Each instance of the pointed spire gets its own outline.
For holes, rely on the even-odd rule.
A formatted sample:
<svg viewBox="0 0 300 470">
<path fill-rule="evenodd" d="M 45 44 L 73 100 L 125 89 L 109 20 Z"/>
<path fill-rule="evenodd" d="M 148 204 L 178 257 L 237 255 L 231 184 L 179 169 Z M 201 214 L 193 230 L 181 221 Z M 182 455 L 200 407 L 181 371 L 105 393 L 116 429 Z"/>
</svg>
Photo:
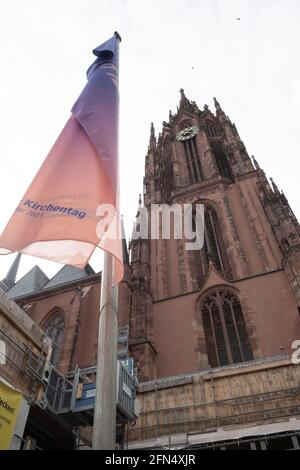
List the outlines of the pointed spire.
<svg viewBox="0 0 300 470">
<path fill-rule="evenodd" d="M 121 217 L 121 227 L 122 245 L 123 263 L 125 264 L 129 264 L 129 256 L 126 239 L 124 224 L 123 219 L 123 214 Z"/>
<path fill-rule="evenodd" d="M 296 218 L 293 212 L 285 195 L 283 191 L 281 191 L 280 198 L 283 205 L 288 211 L 288 215 L 290 216 L 291 214 L 294 219 L 296 219 Z"/>
<path fill-rule="evenodd" d="M 232 127 L 233 131 L 238 138 L 239 138 L 239 134 L 236 127 L 235 123 L 232 123 Z"/>
<path fill-rule="evenodd" d="M 151 138 L 155 137 L 155 131 L 153 122 L 151 122 L 150 136 Z"/>
<path fill-rule="evenodd" d="M 140 211 L 142 207 L 142 198 L 141 194 L 139 194 L 138 205 L 138 209 L 136 214 L 136 218 L 138 218 L 140 213 Z"/>
<path fill-rule="evenodd" d="M 222 110 L 220 105 L 216 98 L 215 97 L 213 98 L 216 111 L 216 112 L 220 111 L 218 112 L 223 112 L 223 110 Z"/>
<path fill-rule="evenodd" d="M 260 167 L 253 154 L 252 156 L 251 156 L 255 167 L 257 170 L 261 168 Z"/>
<path fill-rule="evenodd" d="M 272 185 L 273 191 L 278 194 L 280 194 L 279 190 L 277 186 L 273 180 L 274 179 L 270 177 L 270 178 Z"/>
<path fill-rule="evenodd" d="M 155 131 L 153 121 L 151 124 L 150 132 L 149 149 L 150 150 L 155 150 L 156 146 L 156 142 Z"/>
<path fill-rule="evenodd" d="M 225 120 L 229 120 L 228 116 L 227 118 L 217 99 L 214 96 L 213 101 L 214 99 L 214 104 L 216 111 L 216 117 Z"/>
<path fill-rule="evenodd" d="M 132 233 L 131 240 L 135 240 L 136 226 L 136 221 L 133 222 Z"/>
<path fill-rule="evenodd" d="M 281 197 L 284 202 L 288 204 L 287 198 L 286 197 L 283 191 L 281 191 Z"/>
<path fill-rule="evenodd" d="M 20 262 L 21 257 L 21 253 L 18 253 L 2 282 L 6 285 L 8 289 L 12 288 L 15 284 L 16 282 L 16 278 Z"/>
<path fill-rule="evenodd" d="M 136 240 L 137 238 L 137 232 L 135 231 L 139 230 L 139 218 L 141 213 L 142 205 L 142 198 L 141 194 L 139 194 L 138 205 L 138 209 L 136 215 L 136 219 L 133 223 L 132 238 L 132 240 Z"/>
<path fill-rule="evenodd" d="M 180 91 L 180 95 L 181 94 L 179 107 L 186 108 L 184 109 L 189 109 L 191 106 L 191 104 L 187 97 L 186 97 L 183 89 L 181 87 Z"/>
</svg>

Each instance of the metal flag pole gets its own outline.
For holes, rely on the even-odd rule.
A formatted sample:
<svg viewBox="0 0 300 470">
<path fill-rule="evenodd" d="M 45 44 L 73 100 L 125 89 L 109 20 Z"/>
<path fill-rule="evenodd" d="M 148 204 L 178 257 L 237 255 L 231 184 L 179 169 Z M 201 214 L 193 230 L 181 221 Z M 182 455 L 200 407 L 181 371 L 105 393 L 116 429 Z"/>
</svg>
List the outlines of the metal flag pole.
<svg viewBox="0 0 300 470">
<path fill-rule="evenodd" d="M 105 251 L 101 283 L 101 294 L 99 323 L 96 385 L 96 393 L 94 415 L 92 445 L 93 450 L 114 450 L 116 443 L 116 417 L 117 395 L 117 354 L 118 332 L 118 286 L 112 287 L 113 283 L 113 258 L 111 254 Z M 114 34 L 120 43 L 122 37 L 116 32 Z"/>
<path fill-rule="evenodd" d="M 98 344 L 97 374 L 96 379 L 96 397 L 94 413 L 93 434 L 92 446 L 94 450 L 108 450 L 115 449 L 116 439 L 116 413 L 117 381 L 117 349 L 118 327 L 117 307 L 118 293 L 118 287 L 112 287 L 113 260 L 111 255 L 105 251 L 101 290 L 101 298 L 99 323 Z"/>
</svg>

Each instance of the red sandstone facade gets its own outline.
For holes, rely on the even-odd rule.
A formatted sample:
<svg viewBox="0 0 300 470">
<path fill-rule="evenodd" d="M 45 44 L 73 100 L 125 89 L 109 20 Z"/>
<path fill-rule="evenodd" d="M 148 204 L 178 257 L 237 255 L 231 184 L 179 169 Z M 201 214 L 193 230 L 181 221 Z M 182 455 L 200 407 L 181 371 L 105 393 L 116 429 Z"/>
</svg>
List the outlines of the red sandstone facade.
<svg viewBox="0 0 300 470">
<path fill-rule="evenodd" d="M 290 353 L 292 342 L 300 337 L 299 307 L 300 303 L 300 234 L 299 225 L 284 195 L 274 183 L 270 185 L 264 173 L 255 160 L 251 160 L 236 128 L 215 100 L 216 114 L 212 113 L 206 105 L 201 111 L 194 102 L 190 102 L 181 90 L 180 104 L 176 115 L 170 114 L 168 122 L 164 122 L 162 132 L 156 140 L 152 125 L 149 147 L 146 157 L 144 185 L 144 204 L 149 210 L 152 204 L 201 203 L 205 204 L 205 245 L 201 251 L 185 251 L 185 240 L 141 239 L 132 240 L 130 244 L 131 260 L 126 266 L 124 279 L 119 290 L 119 325 L 129 325 L 130 339 L 129 347 L 138 367 L 140 381 L 194 372 L 221 365 L 278 355 L 283 351 Z M 78 366 L 87 367 L 96 363 L 99 305 L 100 275 L 91 272 L 70 282 L 57 283 L 54 287 L 45 287 L 15 298 L 36 322 L 51 333 L 60 348 L 56 358 L 59 369 L 66 372 Z M 179 141 L 180 134 L 194 127 L 194 136 Z"/>
<path fill-rule="evenodd" d="M 201 253 L 184 250 L 184 240 L 136 240 L 131 243 L 132 291 L 130 327 L 131 351 L 139 366 L 143 380 L 194 372 L 219 365 L 277 355 L 284 351 L 290 354 L 292 341 L 300 337 L 299 307 L 300 297 L 300 252 L 299 225 L 285 197 L 273 182 L 271 187 L 263 171 L 253 158 L 253 164 L 235 127 L 215 99 L 216 115 L 206 107 L 201 111 L 194 102 L 190 102 L 181 90 L 180 105 L 176 115 L 169 114 L 169 122 L 164 122 L 162 132 L 156 141 L 152 125 L 148 152 L 146 156 L 144 205 L 148 208 L 154 203 L 203 203 L 207 214 L 205 238 L 206 244 Z M 184 141 L 178 139 L 179 133 L 196 127 L 196 135 Z"/>
</svg>

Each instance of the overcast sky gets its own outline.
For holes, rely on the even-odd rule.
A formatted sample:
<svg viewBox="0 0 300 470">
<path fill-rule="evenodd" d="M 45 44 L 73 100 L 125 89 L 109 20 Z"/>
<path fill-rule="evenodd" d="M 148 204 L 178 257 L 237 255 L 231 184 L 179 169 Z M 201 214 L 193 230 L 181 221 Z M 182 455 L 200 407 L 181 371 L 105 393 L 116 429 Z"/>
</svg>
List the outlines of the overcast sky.
<svg viewBox="0 0 300 470">
<path fill-rule="evenodd" d="M 157 132 L 161 130 L 161 123 L 168 118 L 169 109 L 175 111 L 179 101 L 179 89 L 183 87 L 188 98 L 196 101 L 200 109 L 207 103 L 213 110 L 213 96 L 217 97 L 223 108 L 236 125 L 250 155 L 254 154 L 261 166 L 285 193 L 296 215 L 300 217 L 299 168 L 300 153 L 298 149 L 300 97 L 299 55 L 300 35 L 300 0 L 25 0 L 0 0 L 0 56 L 1 60 L 0 113 L 1 137 L 0 232 L 6 223 L 53 144 L 69 116 L 70 110 L 86 81 L 85 71 L 94 59 L 91 50 L 106 40 L 117 30 L 122 36 L 120 55 L 120 104 L 121 205 L 128 237 L 137 207 L 138 195 L 141 190 L 151 120 Z M 52 275 L 62 266 L 23 255 L 19 276 L 38 263 L 48 275 Z M 15 255 L 0 256 L 0 279 L 4 276 Z M 99 270 L 99 256 L 91 262 L 95 270 Z"/>
</svg>

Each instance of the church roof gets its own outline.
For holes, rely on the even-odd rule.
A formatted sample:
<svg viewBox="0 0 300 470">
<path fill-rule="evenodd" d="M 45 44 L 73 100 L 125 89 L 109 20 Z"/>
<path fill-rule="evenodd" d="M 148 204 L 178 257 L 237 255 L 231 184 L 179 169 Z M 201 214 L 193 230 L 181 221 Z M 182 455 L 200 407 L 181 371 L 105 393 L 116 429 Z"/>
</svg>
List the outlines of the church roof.
<svg viewBox="0 0 300 470">
<path fill-rule="evenodd" d="M 78 268 L 68 265 L 64 265 L 50 280 L 38 265 L 35 266 L 29 271 L 19 280 L 15 282 L 20 259 L 20 254 L 18 254 L 14 261 L 5 278 L 0 282 L 0 286 L 5 290 L 10 298 L 15 298 L 20 297 L 50 288 L 58 286 L 95 275 L 95 272 L 89 264 L 83 269 Z"/>
<path fill-rule="evenodd" d="M 7 286 L 2 282 L 4 281 L 0 281 L 0 288 L 4 290 L 6 293 L 8 289 Z"/>
<path fill-rule="evenodd" d="M 89 264 L 83 269 L 79 268 L 68 265 L 63 266 L 44 286 L 43 284 L 43 289 L 48 289 L 48 288 L 57 286 L 74 281 L 84 278 L 88 277 L 95 274 L 95 272 Z"/>
<path fill-rule="evenodd" d="M 47 283 L 49 279 L 43 271 L 36 265 L 28 272 L 18 281 L 17 281 L 15 285 L 7 291 L 7 295 L 11 298 L 15 298 L 37 291 Z"/>
</svg>

